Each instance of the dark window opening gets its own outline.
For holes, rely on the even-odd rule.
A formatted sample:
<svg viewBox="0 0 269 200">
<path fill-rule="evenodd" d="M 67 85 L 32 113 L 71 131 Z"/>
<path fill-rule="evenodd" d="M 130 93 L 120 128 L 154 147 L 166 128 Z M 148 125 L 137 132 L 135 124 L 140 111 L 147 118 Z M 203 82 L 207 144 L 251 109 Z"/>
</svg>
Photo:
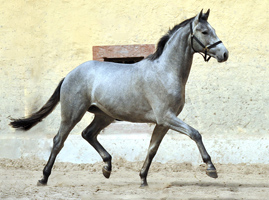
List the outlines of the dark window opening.
<svg viewBox="0 0 269 200">
<path fill-rule="evenodd" d="M 155 45 L 153 44 L 140 44 L 138 45 L 120 45 L 100 46 L 94 46 L 92 47 L 93 53 L 93 60 L 102 61 L 112 62 L 123 63 L 133 63 L 138 62 L 145 58 L 149 55 L 155 52 Z"/>
<path fill-rule="evenodd" d="M 121 63 L 128 64 L 132 64 L 140 61 L 144 59 L 144 57 L 133 57 L 117 58 L 108 58 L 104 57 L 104 59 L 103 57 L 104 61 L 109 62 Z"/>
</svg>

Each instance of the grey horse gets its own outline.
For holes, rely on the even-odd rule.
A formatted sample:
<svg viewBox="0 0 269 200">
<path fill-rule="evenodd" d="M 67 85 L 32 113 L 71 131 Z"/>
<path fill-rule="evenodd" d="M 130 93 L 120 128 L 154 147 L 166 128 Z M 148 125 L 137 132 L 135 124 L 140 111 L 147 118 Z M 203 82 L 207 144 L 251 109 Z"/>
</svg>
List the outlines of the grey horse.
<svg viewBox="0 0 269 200">
<path fill-rule="evenodd" d="M 43 171 L 43 178 L 38 181 L 38 185 L 46 185 L 56 158 L 62 148 L 67 137 L 72 129 L 82 118 L 87 111 L 95 115 L 93 120 L 82 133 L 82 137 L 91 144 L 100 155 L 104 162 L 104 166 L 102 170 L 104 177 L 109 178 L 112 169 L 111 156 L 99 142 L 97 138 L 100 131 L 116 120 L 141 123 L 151 123 L 156 124 L 151 139 L 147 155 L 140 173 L 142 187 L 148 185 L 147 180 L 147 174 L 153 159 L 163 138 L 169 129 L 173 130 L 186 135 L 196 142 L 203 160 L 207 165 L 206 174 L 213 178 L 217 178 L 217 172 L 203 143 L 202 138 L 199 132 L 185 123 L 177 117 L 182 110 L 185 102 L 185 87 L 191 68 L 194 53 L 199 52 L 207 62 L 210 57 L 214 57 L 219 62 L 225 62 L 228 58 L 228 52 L 224 45 L 218 38 L 215 31 L 207 21 L 210 9 L 205 14 L 202 10 L 198 15 L 192 18 L 188 19 L 177 25 L 159 40 L 155 53 L 154 53 L 141 61 L 133 64 L 123 64 L 107 62 L 90 61 L 83 63 L 70 72 L 60 83 L 46 104 L 38 111 L 27 117 L 19 119 L 11 119 L 11 127 L 27 130 L 35 125 L 52 112 L 60 100 L 61 104 L 61 122 L 59 130 L 53 141 L 53 147 L 48 161 Z"/>
</svg>

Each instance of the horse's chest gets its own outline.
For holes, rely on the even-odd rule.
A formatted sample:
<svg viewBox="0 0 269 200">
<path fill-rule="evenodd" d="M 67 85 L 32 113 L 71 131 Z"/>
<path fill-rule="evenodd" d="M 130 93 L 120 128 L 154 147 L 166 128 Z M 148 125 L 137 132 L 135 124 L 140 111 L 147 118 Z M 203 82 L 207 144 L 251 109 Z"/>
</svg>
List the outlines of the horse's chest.
<svg viewBox="0 0 269 200">
<path fill-rule="evenodd" d="M 176 88 L 178 89 L 174 89 L 174 90 L 169 92 L 167 97 L 167 101 L 169 104 L 170 109 L 174 111 L 176 113 L 182 112 L 180 111 L 182 110 L 185 103 L 185 91 L 183 87 L 183 89 L 181 88 Z"/>
</svg>

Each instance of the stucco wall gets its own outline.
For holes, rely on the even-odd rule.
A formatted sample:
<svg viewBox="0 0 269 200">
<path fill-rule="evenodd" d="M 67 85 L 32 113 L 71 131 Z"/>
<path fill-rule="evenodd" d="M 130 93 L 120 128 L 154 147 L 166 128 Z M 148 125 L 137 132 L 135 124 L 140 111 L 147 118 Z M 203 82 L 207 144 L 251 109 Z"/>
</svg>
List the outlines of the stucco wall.
<svg viewBox="0 0 269 200">
<path fill-rule="evenodd" d="M 196 54 L 186 92 L 186 106 L 179 117 L 189 124 L 196 128 L 207 137 L 211 136 L 223 138 L 231 137 L 248 138 L 268 138 L 269 96 L 269 72 L 268 68 L 269 46 L 268 32 L 269 28 L 269 0 L 263 0 L 257 1 L 253 0 L 221 1 L 209 0 L 169 1 L 153 0 L 107 1 L 103 0 L 87 1 L 80 0 L 72 1 L 67 0 L 57 1 L 30 1 L 1 1 L 0 14 L 0 67 L 1 93 L 0 134 L 2 138 L 19 136 L 6 124 L 10 123 L 7 116 L 20 117 L 37 109 L 45 103 L 54 90 L 58 82 L 72 69 L 83 62 L 92 59 L 92 46 L 107 45 L 148 44 L 156 44 L 158 40 L 170 28 L 184 20 L 197 14 L 202 8 L 211 10 L 209 21 L 231 54 L 227 63 L 220 64 L 213 59 L 208 63 L 204 63 L 202 57 Z M 44 136 L 50 137 L 56 133 L 60 122 L 59 105 L 56 110 L 40 124 L 28 133 L 18 133 L 27 135 Z M 92 116 L 88 113 L 71 134 L 79 134 L 90 121 Z"/>
</svg>

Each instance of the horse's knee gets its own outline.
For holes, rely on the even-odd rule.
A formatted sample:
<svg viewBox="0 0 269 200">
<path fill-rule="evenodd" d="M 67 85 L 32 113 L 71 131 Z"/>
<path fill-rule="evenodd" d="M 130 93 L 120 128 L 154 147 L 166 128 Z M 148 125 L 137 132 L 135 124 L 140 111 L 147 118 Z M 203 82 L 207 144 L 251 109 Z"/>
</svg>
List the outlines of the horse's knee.
<svg viewBox="0 0 269 200">
<path fill-rule="evenodd" d="M 193 129 L 191 131 L 190 138 L 195 141 L 198 142 L 196 141 L 201 141 L 202 140 L 202 136 L 201 135 L 197 130 Z"/>
</svg>

